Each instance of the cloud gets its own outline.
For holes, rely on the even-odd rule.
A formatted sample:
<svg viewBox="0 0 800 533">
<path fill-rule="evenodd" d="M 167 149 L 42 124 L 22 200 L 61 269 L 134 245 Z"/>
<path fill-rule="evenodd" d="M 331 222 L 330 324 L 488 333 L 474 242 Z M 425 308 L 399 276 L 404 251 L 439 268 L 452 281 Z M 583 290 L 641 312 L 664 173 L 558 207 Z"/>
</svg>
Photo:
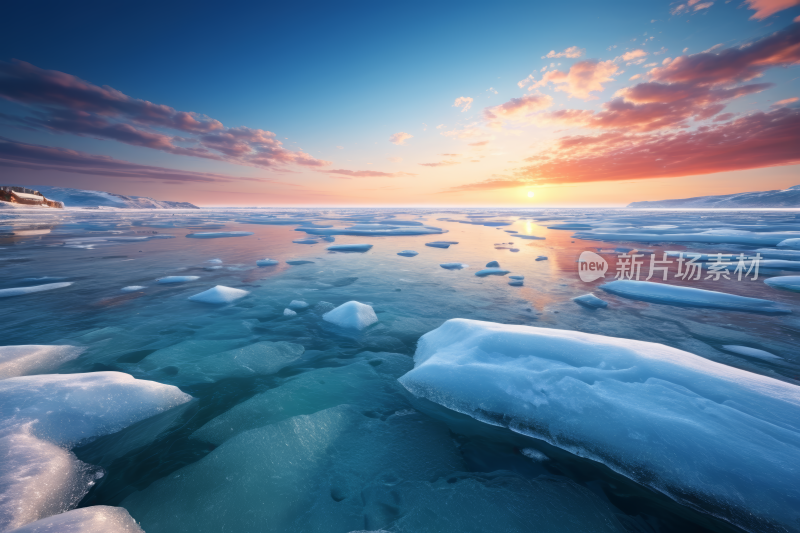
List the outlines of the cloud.
<svg viewBox="0 0 800 533">
<path fill-rule="evenodd" d="M 519 88 L 523 88 L 529 84 L 535 81 L 535 78 L 533 74 L 531 74 L 524 79 L 518 82 L 517 83 L 517 84 Z M 541 70 L 542 72 L 546 70 L 547 66 L 546 66 Z"/>
<path fill-rule="evenodd" d="M 792 97 L 775 102 L 771 107 L 775 108 L 780 107 L 786 106 L 793 103 L 800 101 L 800 98 L 796 97 Z"/>
<path fill-rule="evenodd" d="M 238 180 L 257 181 L 273 181 L 266 179 L 233 177 L 220 174 L 177 170 L 132 163 L 103 156 L 94 155 L 78 151 L 17 142 L 0 137 L 0 167 L 64 172 L 85 175 L 101 176 L 107 178 L 124 178 L 154 180 L 170 182 L 230 182 Z"/>
<path fill-rule="evenodd" d="M 468 143 L 469 146 L 480 147 L 486 146 L 491 141 L 480 141 L 478 142 Z"/>
<path fill-rule="evenodd" d="M 542 59 L 549 58 L 577 58 L 583 56 L 585 52 L 585 49 L 581 49 L 576 46 L 573 46 L 566 49 L 562 52 L 556 53 L 555 50 L 551 50 L 549 53 L 542 57 Z"/>
<path fill-rule="evenodd" d="M 744 0 L 750 9 L 757 10 L 750 18 L 752 20 L 762 20 L 778 12 L 795 6 L 800 5 L 800 0 Z"/>
<path fill-rule="evenodd" d="M 602 84 L 613 80 L 612 76 L 617 72 L 618 67 L 613 60 L 604 61 L 590 60 L 586 60 L 575 63 L 566 73 L 559 70 L 548 71 L 544 74 L 543 79 L 531 85 L 528 90 L 544 86 L 549 83 L 556 85 L 556 90 L 565 92 L 571 97 L 575 97 L 587 100 L 595 98 L 591 93 L 602 91 L 604 88 Z"/>
<path fill-rule="evenodd" d="M 390 142 L 397 145 L 404 145 L 406 140 L 413 138 L 413 135 L 403 132 L 399 132 L 390 136 Z"/>
<path fill-rule="evenodd" d="M 619 131 L 606 133 L 596 136 L 571 136 L 560 139 L 556 145 L 544 155 L 538 155 L 528 159 L 533 164 L 517 169 L 513 178 L 496 178 L 453 188 L 452 192 L 469 191 L 516 187 L 535 184 L 560 184 L 694 176 L 730 171 L 800 164 L 800 153 L 797 149 L 797 140 L 800 136 L 800 109 L 781 108 L 768 113 L 758 112 L 727 123 L 699 128 L 695 131 L 680 131 L 663 134 L 631 134 Z"/>
<path fill-rule="evenodd" d="M 441 135 L 447 137 L 455 137 L 461 139 L 470 139 L 485 136 L 486 132 L 475 124 L 474 123 L 467 126 L 448 131 L 441 132 Z"/>
<path fill-rule="evenodd" d="M 397 163 L 402 162 L 403 158 L 401 157 L 388 157 L 387 159 L 391 162 Z"/>
<path fill-rule="evenodd" d="M 331 162 L 319 160 L 303 152 L 284 149 L 273 132 L 246 128 L 225 128 L 221 122 L 196 113 L 178 111 L 171 107 L 133 98 L 108 86 L 99 87 L 66 73 L 41 69 L 24 61 L 0 62 L 0 98 L 31 107 L 31 116 L 19 117 L 18 121 L 32 128 L 111 140 L 170 153 L 223 161 L 250 166 L 271 167 L 276 165 L 297 164 L 307 166 L 325 166 Z M 165 133 L 164 129 L 180 131 L 184 136 Z"/>
<path fill-rule="evenodd" d="M 444 161 L 437 162 L 431 163 L 421 163 L 418 165 L 430 167 L 448 166 L 460 164 L 460 162 L 450 160 L 446 160 Z"/>
<path fill-rule="evenodd" d="M 500 127 L 504 121 L 524 121 L 529 120 L 532 114 L 552 106 L 553 98 L 548 95 L 533 94 L 523 96 L 519 98 L 514 98 L 502 104 L 484 109 L 483 113 L 483 117 L 491 127 Z"/>
<path fill-rule="evenodd" d="M 800 24 L 792 24 L 786 28 L 745 46 L 737 48 L 728 48 L 716 53 L 705 52 L 687 56 L 680 56 L 665 66 L 652 69 L 649 74 L 653 80 L 673 83 L 678 82 L 711 85 L 729 84 L 748 81 L 760 77 L 769 67 L 787 66 L 800 63 Z"/>
<path fill-rule="evenodd" d="M 460 111 L 464 112 L 468 111 L 471 107 L 473 100 L 471 97 L 459 97 L 454 101 L 453 107 L 463 107 Z"/>
<path fill-rule="evenodd" d="M 337 175 L 333 177 L 341 176 L 354 177 L 392 177 L 411 176 L 415 176 L 416 174 L 402 172 L 390 173 L 378 171 L 366 170 L 360 170 L 356 171 L 341 169 L 336 169 L 332 170 L 325 170 L 320 172 Z"/>
<path fill-rule="evenodd" d="M 623 61 L 630 61 L 647 56 L 647 52 L 641 49 L 637 49 L 625 53 L 619 58 Z"/>
</svg>

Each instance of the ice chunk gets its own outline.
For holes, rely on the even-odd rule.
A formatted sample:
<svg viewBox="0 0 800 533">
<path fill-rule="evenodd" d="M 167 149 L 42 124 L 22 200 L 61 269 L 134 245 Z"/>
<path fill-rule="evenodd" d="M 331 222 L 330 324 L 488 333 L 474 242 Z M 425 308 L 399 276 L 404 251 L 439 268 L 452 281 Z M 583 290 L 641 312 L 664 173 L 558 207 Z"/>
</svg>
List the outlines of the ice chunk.
<svg viewBox="0 0 800 533">
<path fill-rule="evenodd" d="M 361 330 L 378 321 L 376 314 L 371 306 L 355 301 L 350 301 L 328 312 L 323 315 L 323 319 L 329 322 L 345 328 L 352 328 Z"/>
<path fill-rule="evenodd" d="M 213 259 L 208 260 L 205 262 L 212 264 L 216 264 L 220 265 L 224 263 L 223 262 L 221 259 L 217 258 L 213 258 Z"/>
<path fill-rule="evenodd" d="M 781 241 L 776 245 L 781 248 L 786 248 L 800 250 L 800 238 L 791 238 Z"/>
<path fill-rule="evenodd" d="M 283 314 L 284 316 L 291 317 L 296 316 L 297 314 L 294 310 L 286 308 L 285 310 L 284 308 Z"/>
<path fill-rule="evenodd" d="M 254 234 L 253 232 L 237 231 L 230 232 L 213 232 L 191 233 L 186 235 L 186 237 L 191 238 L 196 238 L 203 239 L 214 238 L 237 237 L 249 236 Z"/>
<path fill-rule="evenodd" d="M 764 283 L 773 288 L 787 290 L 795 292 L 800 292 L 800 276 L 777 276 L 765 280 Z"/>
<path fill-rule="evenodd" d="M 310 239 L 306 238 L 308 239 L 297 239 L 292 241 L 293 243 L 300 244 L 316 244 L 319 242 L 315 239 Z"/>
<path fill-rule="evenodd" d="M 307 227 L 296 228 L 296 231 L 302 231 L 308 234 L 319 235 L 342 235 L 365 236 L 405 236 L 418 235 L 441 234 L 447 231 L 440 228 L 427 226 L 410 226 L 398 224 L 357 224 L 349 227 L 331 228 Z"/>
<path fill-rule="evenodd" d="M 503 276 L 511 272 L 500 268 L 485 268 L 475 273 L 476 276 L 483 277 L 491 275 L 496 275 Z"/>
<path fill-rule="evenodd" d="M 314 262 L 315 261 L 303 260 L 287 260 L 286 263 L 293 266 L 297 266 L 307 264 L 313 264 Z"/>
<path fill-rule="evenodd" d="M 145 533 L 138 525 L 124 508 L 99 505 L 74 510 L 48 517 L 14 530 L 14 533 Z"/>
<path fill-rule="evenodd" d="M 418 253 L 418 252 L 411 250 L 406 250 L 399 252 L 396 254 L 402 256 L 407 257 L 413 257 L 419 254 Z"/>
<path fill-rule="evenodd" d="M 515 253 L 521 251 L 517 248 L 510 248 L 509 252 Z"/>
<path fill-rule="evenodd" d="M 115 432 L 133 423 L 189 401 L 192 397 L 173 386 L 144 380 L 138 380 L 125 373 L 104 371 L 78 374 L 58 374 L 15 377 L 0 381 L 0 418 L 5 426 L 33 422 L 33 429 L 37 437 L 62 445 L 70 445 L 83 440 Z"/>
<path fill-rule="evenodd" d="M 182 283 L 187 282 L 194 281 L 201 278 L 198 276 L 169 276 L 155 280 L 160 284 L 165 284 Z"/>
<path fill-rule="evenodd" d="M 212 288 L 187 298 L 193 301 L 214 304 L 225 304 L 233 302 L 248 295 L 249 291 L 218 285 Z"/>
<path fill-rule="evenodd" d="M 511 280 L 507 283 L 511 286 L 523 286 L 524 284 L 524 280 Z"/>
<path fill-rule="evenodd" d="M 450 263 L 446 263 L 440 264 L 440 267 L 445 269 L 452 270 L 458 270 L 469 267 L 468 266 L 468 265 L 461 263 L 456 262 L 452 262 Z"/>
<path fill-rule="evenodd" d="M 800 518 L 800 496 L 795 477 L 786 473 L 800 468 L 800 387 L 714 362 L 677 349 L 657 344 L 570 331 L 453 319 L 420 338 L 415 356 L 415 368 L 399 380 L 411 393 L 491 425 L 502 426 L 604 464 L 615 471 L 691 507 L 719 517 L 749 531 L 793 531 Z"/>
<path fill-rule="evenodd" d="M 487 268 L 500 268 L 500 266 L 498 262 L 496 261 L 490 261 L 484 266 Z"/>
<path fill-rule="evenodd" d="M 504 230 L 505 232 L 515 234 L 519 232 L 515 230 Z"/>
<path fill-rule="evenodd" d="M 609 293 L 631 299 L 667 305 L 707 308 L 768 314 L 790 314 L 792 310 L 772 301 L 740 296 L 731 294 L 694 288 L 642 281 L 626 280 L 618 280 L 601 285 L 601 289 Z"/>
<path fill-rule="evenodd" d="M 591 308 L 606 308 L 608 305 L 608 303 L 592 294 L 588 294 L 580 296 L 571 299 L 581 305 Z"/>
<path fill-rule="evenodd" d="M 548 259 L 548 257 L 546 256 L 539 256 L 534 260 L 539 261 L 549 260 Z"/>
<path fill-rule="evenodd" d="M 141 286 L 131 285 L 133 286 L 129 286 L 123 287 L 120 291 L 125 293 L 138 291 L 148 288 L 145 286 Z"/>
<path fill-rule="evenodd" d="M 436 242 L 425 243 L 425 246 L 438 248 L 447 249 L 448 249 L 451 244 L 446 242 L 434 241 Z"/>
<path fill-rule="evenodd" d="M 593 227 L 589 224 L 573 223 L 565 223 L 561 224 L 556 224 L 545 226 L 549 229 L 566 230 L 579 230 L 590 229 Z"/>
<path fill-rule="evenodd" d="M 515 234 L 515 238 L 516 237 L 528 240 L 546 240 L 546 238 L 544 237 L 540 237 L 532 235 Z"/>
<path fill-rule="evenodd" d="M 62 364 L 78 357 L 87 348 L 74 346 L 26 345 L 18 345 L 16 346 L 0 346 L 0 380 L 20 376 L 48 372 L 54 370 Z"/>
<path fill-rule="evenodd" d="M 4 289 L 0 289 L 0 298 L 7 297 L 18 296 L 33 293 L 45 291 L 62 288 L 72 285 L 72 282 L 61 282 L 59 283 L 53 283 L 33 286 Z"/>
<path fill-rule="evenodd" d="M 509 276 L 509 279 L 516 280 L 524 280 L 524 275 L 513 275 Z"/>
<path fill-rule="evenodd" d="M 256 262 L 257 266 L 261 267 L 272 266 L 279 264 L 279 261 L 271 259 L 263 259 Z"/>
<path fill-rule="evenodd" d="M 371 244 L 340 244 L 338 245 L 334 245 L 327 247 L 327 250 L 337 252 L 365 252 L 371 249 L 374 246 Z"/>
<path fill-rule="evenodd" d="M 537 462 L 542 462 L 550 459 L 544 454 L 533 448 L 524 448 L 519 451 L 527 457 Z"/>
<path fill-rule="evenodd" d="M 292 300 L 289 305 L 288 308 L 298 310 L 307 308 L 310 305 L 304 301 L 300 300 Z"/>
<path fill-rule="evenodd" d="M 722 349 L 741 355 L 768 360 L 779 360 L 783 358 L 766 351 L 745 346 L 729 345 L 724 345 Z"/>
</svg>

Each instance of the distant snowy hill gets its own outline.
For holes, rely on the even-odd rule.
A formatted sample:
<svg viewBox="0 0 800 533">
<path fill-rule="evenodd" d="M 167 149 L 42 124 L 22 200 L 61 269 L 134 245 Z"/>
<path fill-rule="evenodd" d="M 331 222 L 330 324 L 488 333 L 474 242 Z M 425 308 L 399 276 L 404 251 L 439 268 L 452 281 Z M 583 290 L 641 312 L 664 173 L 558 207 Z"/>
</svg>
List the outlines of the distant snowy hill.
<svg viewBox="0 0 800 533">
<path fill-rule="evenodd" d="M 632 208 L 800 208 L 800 184 L 784 190 L 777 190 L 726 195 L 696 197 L 692 198 L 634 202 L 626 206 Z"/>
<path fill-rule="evenodd" d="M 99 191 L 43 186 L 29 186 L 29 188 L 37 190 L 49 199 L 63 202 L 67 208 L 78 207 L 108 207 L 142 209 L 200 209 L 196 206 L 187 202 L 159 201 L 148 197 L 128 196 Z"/>
</svg>

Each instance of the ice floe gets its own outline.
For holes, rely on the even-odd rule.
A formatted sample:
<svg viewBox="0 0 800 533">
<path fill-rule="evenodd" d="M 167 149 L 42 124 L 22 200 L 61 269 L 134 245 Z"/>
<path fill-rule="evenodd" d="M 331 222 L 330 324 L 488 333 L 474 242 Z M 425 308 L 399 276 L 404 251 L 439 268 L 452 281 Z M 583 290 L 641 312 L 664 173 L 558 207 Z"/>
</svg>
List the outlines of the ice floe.
<svg viewBox="0 0 800 533">
<path fill-rule="evenodd" d="M 398 252 L 397 255 L 407 257 L 413 257 L 419 254 L 418 253 L 418 252 L 411 250 L 403 250 L 405 251 Z"/>
<path fill-rule="evenodd" d="M 249 236 L 254 234 L 253 232 L 237 231 L 231 232 L 211 232 L 191 233 L 186 235 L 186 237 L 191 238 L 205 239 L 212 238 L 239 237 Z"/>
<path fill-rule="evenodd" d="M 299 310 L 309 307 L 309 304 L 304 301 L 300 300 L 292 300 L 288 306 L 290 309 Z"/>
<path fill-rule="evenodd" d="M 508 285 L 513 286 L 523 286 L 524 284 L 524 280 L 518 279 L 511 279 L 510 281 L 509 279 Z"/>
<path fill-rule="evenodd" d="M 425 226 L 412 226 L 397 224 L 357 224 L 348 227 L 330 228 L 304 227 L 296 228 L 296 231 L 302 231 L 308 234 L 319 235 L 342 235 L 365 236 L 406 236 L 436 234 L 441 234 L 447 231 L 440 228 Z"/>
<path fill-rule="evenodd" d="M 341 244 L 337 245 L 327 246 L 327 251 L 342 252 L 365 252 L 370 250 L 374 246 L 371 244 Z"/>
<path fill-rule="evenodd" d="M 361 330 L 378 321 L 376 314 L 371 306 L 355 301 L 349 301 L 328 312 L 323 315 L 324 320 L 344 328 L 349 328 Z"/>
<path fill-rule="evenodd" d="M 12 288 L 4 289 L 0 289 L 0 298 L 18 296 L 57 289 L 71 286 L 74 282 L 61 282 L 59 283 L 53 283 L 33 286 Z"/>
<path fill-rule="evenodd" d="M 786 248 L 800 250 L 800 238 L 791 238 L 781 241 L 776 245 L 781 248 Z"/>
<path fill-rule="evenodd" d="M 516 280 L 524 280 L 525 276 L 523 275 L 511 275 L 510 277 L 509 275 L 509 279 Z"/>
<path fill-rule="evenodd" d="M 305 260 L 287 260 L 286 263 L 293 266 L 296 266 L 308 264 L 313 264 L 314 262 L 315 261 Z"/>
<path fill-rule="evenodd" d="M 399 380 L 411 393 L 491 425 L 504 427 L 598 462 L 689 507 L 720 517 L 748 531 L 793 530 L 800 519 L 800 495 L 793 472 L 800 468 L 800 387 L 728 366 L 660 344 L 562 330 L 453 319 L 419 339 L 414 369 Z"/>
<path fill-rule="evenodd" d="M 445 249 L 449 248 L 451 245 L 458 244 L 457 242 L 447 241 L 432 241 L 434 242 L 425 243 L 425 246 Z"/>
<path fill-rule="evenodd" d="M 293 243 L 300 244 L 316 244 L 319 242 L 315 239 L 297 239 L 292 241 Z"/>
<path fill-rule="evenodd" d="M 0 346 L 0 380 L 14 377 L 47 372 L 54 370 L 64 363 L 77 358 L 86 348 L 77 346 L 63 345 L 14 345 L 12 346 Z"/>
<path fill-rule="evenodd" d="M 773 288 L 786 290 L 796 292 L 800 292 L 800 276 L 778 276 L 765 279 L 764 283 Z"/>
<path fill-rule="evenodd" d="M 141 286 L 133 285 L 131 286 L 127 286 L 120 289 L 120 291 L 125 293 L 130 292 L 134 292 L 142 290 L 148 287 L 144 286 Z"/>
<path fill-rule="evenodd" d="M 606 308 L 609 304 L 605 301 L 592 294 L 587 294 L 585 295 L 579 296 L 572 299 L 575 302 L 586 307 L 593 308 Z"/>
<path fill-rule="evenodd" d="M 782 359 L 781 357 L 763 350 L 753 348 L 744 346 L 732 345 L 724 345 L 722 349 L 741 355 L 767 360 L 778 360 Z"/>
<path fill-rule="evenodd" d="M 503 276 L 511 272 L 500 268 L 486 268 L 476 272 L 475 275 L 479 277 L 485 277 L 490 275 L 494 275 Z"/>
<path fill-rule="evenodd" d="M 468 267 L 468 265 L 461 263 L 455 262 L 451 262 L 449 263 L 444 263 L 439 265 L 441 268 L 449 270 L 458 270 L 463 269 Z"/>
<path fill-rule="evenodd" d="M 189 282 L 198 280 L 201 277 L 197 276 L 167 276 L 167 277 L 156 279 L 157 283 L 162 284 L 169 284 Z"/>
<path fill-rule="evenodd" d="M 264 259 L 258 260 L 256 262 L 257 266 L 262 267 L 278 265 L 280 261 L 266 258 L 268 259 Z"/>
<path fill-rule="evenodd" d="M 214 304 L 225 304 L 233 302 L 248 295 L 249 291 L 218 285 L 217 286 L 189 297 L 188 299 L 193 301 Z"/>
<path fill-rule="evenodd" d="M 600 285 L 601 289 L 612 294 L 630 299 L 675 306 L 708 308 L 725 310 L 750 312 L 766 314 L 785 314 L 792 313 L 790 309 L 770 300 L 758 299 L 696 288 L 643 281 L 627 280 L 617 280 Z"/>
<path fill-rule="evenodd" d="M 546 256 L 539 256 L 534 260 L 539 261 L 549 260 L 548 259 L 548 257 Z"/>
<path fill-rule="evenodd" d="M 520 238 L 528 240 L 546 240 L 546 238 L 544 237 L 540 237 L 532 235 L 517 234 L 513 236 Z"/>
<path fill-rule="evenodd" d="M 484 266 L 487 268 L 500 268 L 500 264 L 496 261 L 490 261 Z"/>
</svg>

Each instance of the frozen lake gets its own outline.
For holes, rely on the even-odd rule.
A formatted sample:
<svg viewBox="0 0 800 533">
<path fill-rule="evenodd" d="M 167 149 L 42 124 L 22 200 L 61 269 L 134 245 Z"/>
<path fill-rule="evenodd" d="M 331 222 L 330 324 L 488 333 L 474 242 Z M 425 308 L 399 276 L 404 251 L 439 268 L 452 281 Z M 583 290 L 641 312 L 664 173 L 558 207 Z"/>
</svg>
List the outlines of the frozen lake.
<svg viewBox="0 0 800 533">
<path fill-rule="evenodd" d="M 0 477 L 0 532 L 76 507 L 120 506 L 149 533 L 182 531 L 449 532 L 573 531 L 668 532 L 799 531 L 800 494 L 795 482 L 800 474 L 800 353 L 800 282 L 800 247 L 789 241 L 800 236 L 800 215 L 795 211 L 488 210 L 362 209 L 314 210 L 218 209 L 174 210 L 0 210 L 0 363 L 1 445 L 13 450 L 20 435 L 57 447 L 13 465 L 38 465 L 62 452 L 75 472 L 44 503 L 21 514 L 13 506 L 29 489 Z M 679 440 L 702 443 L 707 457 L 644 430 L 648 416 L 627 414 L 603 438 L 626 446 L 599 445 L 598 429 L 586 427 L 598 398 L 583 391 L 545 416 L 565 378 L 549 382 L 541 400 L 497 398 L 498 391 L 509 391 L 502 369 L 518 352 L 500 350 L 505 329 L 493 333 L 497 348 L 480 348 L 478 374 L 426 374 L 424 394 L 407 383 L 421 368 L 419 339 L 453 318 L 555 329 L 658 344 L 674 349 L 645 357 L 668 359 L 680 368 L 621 377 L 605 371 L 643 368 L 640 361 L 595 360 L 594 340 L 568 346 L 580 359 L 560 360 L 565 348 L 519 370 L 531 376 L 597 365 L 585 384 L 668 382 L 667 388 L 689 390 L 693 399 L 658 418 L 662 430 L 672 414 L 696 422 Z M 159 384 L 119 401 L 113 379 L 60 415 L 38 400 L 54 390 L 46 375 L 116 372 Z M 774 457 L 781 473 L 760 478 L 746 468 L 766 472 L 767 465 L 734 463 L 723 433 L 697 435 L 727 415 L 712 416 L 704 400 L 747 415 L 719 426 L 766 435 L 741 444 L 760 458 Z M 579 278 L 579 256 L 589 250 L 609 263 L 605 276 L 586 283 Z M 24 345 L 70 346 L 17 361 L 3 347 Z M 607 394 L 628 398 L 618 411 L 622 417 L 633 393 L 667 411 L 672 404 L 654 401 L 654 391 L 611 388 Z M 630 270 L 613 286 L 618 266 L 630 257 L 641 262 L 639 285 Z M 727 494 L 714 484 L 732 486 L 745 479 L 761 497 Z M 1 387 L 7 380 L 39 379 L 24 393 Z M 676 279 L 680 257 L 695 258 L 693 275 Z M 713 374 L 726 383 L 709 392 L 692 387 Z M 533 335 L 518 342 L 533 355 L 544 349 Z M 652 254 L 667 267 L 647 282 Z M 674 463 L 656 466 L 646 453 L 669 455 Z M 86 421 L 84 433 L 66 436 L 75 421 Z M 121 420 L 95 414 L 112 405 Z M 735 272 L 740 256 L 750 273 Z M 766 392 L 742 401 L 752 388 Z M 676 292 L 653 282 L 691 289 Z"/>
</svg>

